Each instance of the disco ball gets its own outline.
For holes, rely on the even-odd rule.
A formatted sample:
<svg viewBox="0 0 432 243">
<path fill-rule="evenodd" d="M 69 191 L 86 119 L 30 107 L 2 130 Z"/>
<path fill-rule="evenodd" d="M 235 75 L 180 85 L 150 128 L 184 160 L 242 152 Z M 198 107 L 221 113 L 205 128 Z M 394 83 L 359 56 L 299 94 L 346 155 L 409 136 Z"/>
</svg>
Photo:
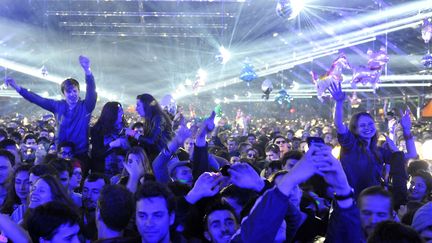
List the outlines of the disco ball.
<svg viewBox="0 0 432 243">
<path fill-rule="evenodd" d="M 281 17 L 282 18 L 291 18 L 291 16 L 293 13 L 293 8 L 292 8 L 290 0 L 279 0 L 277 3 L 276 7 L 276 11 L 277 15 Z"/>
<path fill-rule="evenodd" d="M 282 18 L 290 20 L 295 18 L 299 14 L 303 7 L 303 1 L 301 0 L 278 0 L 276 7 L 276 14 Z"/>
</svg>

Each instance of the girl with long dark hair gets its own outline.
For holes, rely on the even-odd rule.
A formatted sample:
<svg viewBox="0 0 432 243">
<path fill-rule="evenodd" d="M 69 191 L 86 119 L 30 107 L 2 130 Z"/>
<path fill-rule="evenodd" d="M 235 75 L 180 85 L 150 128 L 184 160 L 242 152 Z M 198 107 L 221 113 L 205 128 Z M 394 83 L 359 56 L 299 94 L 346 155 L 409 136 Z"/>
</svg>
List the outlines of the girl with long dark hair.
<svg viewBox="0 0 432 243">
<path fill-rule="evenodd" d="M 142 94 L 137 96 L 137 100 L 136 111 L 144 121 L 144 134 L 142 135 L 138 133 L 131 129 L 127 129 L 127 134 L 135 138 L 139 143 L 139 145 L 145 149 L 150 161 L 153 161 L 162 149 L 166 147 L 168 143 L 171 139 L 173 135 L 172 122 L 167 113 L 164 112 L 157 101 L 152 95 L 148 94 Z"/>
<path fill-rule="evenodd" d="M 117 166 L 105 162 L 109 161 L 115 161 L 115 158 L 111 160 L 109 156 L 115 156 L 112 152 L 116 149 L 120 149 L 127 150 L 129 146 L 124 133 L 123 135 L 124 128 L 126 124 L 122 107 L 119 102 L 107 102 L 103 107 L 99 118 L 91 130 L 91 142 L 92 146 L 91 155 L 93 163 L 92 164 L 92 171 L 104 173 L 109 172 L 108 174 L 116 174 L 121 171 L 111 171 Z"/>
</svg>

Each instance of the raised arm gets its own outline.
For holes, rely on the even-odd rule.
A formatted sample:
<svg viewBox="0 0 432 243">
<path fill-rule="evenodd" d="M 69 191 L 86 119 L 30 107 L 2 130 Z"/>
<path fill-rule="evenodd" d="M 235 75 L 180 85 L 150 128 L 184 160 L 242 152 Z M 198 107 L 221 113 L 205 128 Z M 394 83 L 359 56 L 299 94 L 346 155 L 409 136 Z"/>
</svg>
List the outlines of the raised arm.
<svg viewBox="0 0 432 243">
<path fill-rule="evenodd" d="M 174 154 L 187 138 L 191 136 L 191 131 L 185 126 L 181 125 L 177 130 L 172 140 L 168 144 L 167 148 L 162 149 L 162 150 L 152 163 L 152 167 L 157 181 L 162 183 L 166 183 L 170 181 L 170 175 L 168 174 L 168 170 L 167 165 L 171 158 L 172 154 Z"/>
<path fill-rule="evenodd" d="M 403 129 L 403 135 L 406 142 L 407 153 L 405 155 L 405 159 L 413 159 L 417 157 L 417 153 L 413 136 L 412 136 L 411 132 L 412 122 L 411 124 L 410 110 L 406 108 L 405 112 L 400 111 L 401 118 L 400 123 Z"/>
<path fill-rule="evenodd" d="M 193 155 L 192 164 L 193 162 L 193 173 L 194 179 L 199 177 L 202 173 L 210 171 L 209 159 L 207 158 L 209 157 L 207 148 L 206 135 L 213 130 L 215 126 L 214 124 L 215 112 L 213 111 L 209 117 L 202 123 L 196 139 Z"/>
<path fill-rule="evenodd" d="M 329 90 L 332 96 L 335 101 L 334 122 L 337 132 L 337 133 L 341 134 L 345 134 L 348 130 L 346 126 L 344 125 L 343 120 L 343 103 L 345 100 L 345 94 L 342 90 L 340 82 L 339 84 L 337 84 L 333 83 L 329 88 Z"/>
<path fill-rule="evenodd" d="M 50 99 L 44 98 L 16 84 L 15 80 L 11 77 L 7 77 L 5 81 L 5 84 L 15 89 L 22 97 L 30 102 L 35 104 L 41 107 L 42 108 L 54 113 L 56 109 L 56 107 L 57 101 Z"/>
<path fill-rule="evenodd" d="M 32 242 L 30 237 L 27 232 L 16 223 L 11 220 L 8 215 L 2 214 L 0 214 L 0 229 L 8 239 L 12 241 L 13 242 Z"/>
<path fill-rule="evenodd" d="M 323 146 L 320 151 L 315 153 L 315 158 L 313 162 L 319 173 L 334 190 L 335 197 L 333 205 L 333 210 L 330 216 L 327 230 L 326 241 L 324 242 L 361 242 L 362 235 L 359 211 L 356 206 L 353 198 L 354 194 L 349 184 L 341 163 L 336 159 L 335 159 L 331 153 L 331 148 L 327 146 Z"/>
<path fill-rule="evenodd" d="M 202 124 L 196 139 L 196 146 L 202 147 L 206 145 L 206 134 L 214 130 L 215 127 L 214 122 L 215 117 L 216 113 L 213 111 L 211 114 Z"/>
<path fill-rule="evenodd" d="M 298 184 L 302 183 L 316 173 L 316 169 L 312 160 L 312 156 L 318 149 L 312 146 L 308 151 L 290 172 L 281 176 L 281 180 L 276 180 L 276 187 L 266 191 L 260 199 L 258 199 L 247 218 L 243 219 L 241 226 L 240 234 L 241 242 L 273 242 L 282 223 L 285 219 L 287 226 L 286 242 L 290 242 L 293 239 L 298 228 L 301 224 L 301 215 L 299 209 L 292 204 L 289 199 L 292 194 L 293 190 L 298 190 Z M 262 187 L 260 179 L 258 178 L 251 180 L 253 178 L 247 174 L 253 175 L 247 166 L 242 164 L 233 166 L 234 168 L 230 169 L 231 179 L 235 184 L 243 187 L 250 185 L 249 189 L 257 191 Z M 245 178 L 241 178 L 241 173 L 245 174 Z"/>
<path fill-rule="evenodd" d="M 301 223 L 301 212 L 290 202 L 289 197 L 281 192 L 278 187 L 275 187 L 266 191 L 260 198 L 258 198 L 249 215 L 242 220 L 241 227 L 239 233 L 235 235 L 233 242 L 246 242 L 250 243 L 271 242 L 276 242 L 275 239 L 281 226 L 285 219 L 286 224 L 287 238 L 285 242 L 290 242 L 294 237 L 297 230 Z"/>
<path fill-rule="evenodd" d="M 79 59 L 80 64 L 84 71 L 86 78 L 86 96 L 84 101 L 88 112 L 92 112 L 94 109 L 96 104 L 97 96 L 95 82 L 90 66 L 90 62 L 89 58 L 86 57 L 81 55 Z"/>
</svg>

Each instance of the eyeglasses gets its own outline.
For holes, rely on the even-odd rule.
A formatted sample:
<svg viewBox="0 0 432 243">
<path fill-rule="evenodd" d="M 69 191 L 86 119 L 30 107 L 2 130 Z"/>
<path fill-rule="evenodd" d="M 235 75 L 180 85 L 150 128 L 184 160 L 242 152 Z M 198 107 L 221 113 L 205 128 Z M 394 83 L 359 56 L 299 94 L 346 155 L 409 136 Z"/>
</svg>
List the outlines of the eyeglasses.
<svg viewBox="0 0 432 243">
<path fill-rule="evenodd" d="M 280 144 L 284 144 L 287 142 L 284 140 L 278 140 L 280 141 L 275 141 L 275 144 L 279 145 Z"/>
<path fill-rule="evenodd" d="M 255 154 L 251 153 L 246 155 L 249 157 L 255 157 Z"/>
</svg>

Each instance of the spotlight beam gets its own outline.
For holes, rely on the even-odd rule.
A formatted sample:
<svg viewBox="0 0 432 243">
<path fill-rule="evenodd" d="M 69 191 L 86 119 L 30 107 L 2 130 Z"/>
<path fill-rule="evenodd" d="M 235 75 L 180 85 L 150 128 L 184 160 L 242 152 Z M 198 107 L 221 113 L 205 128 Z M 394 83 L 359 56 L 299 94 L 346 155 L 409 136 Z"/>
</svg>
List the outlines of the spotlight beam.
<svg viewBox="0 0 432 243">
<path fill-rule="evenodd" d="M 0 59 L 0 66 L 4 67 L 11 70 L 29 75 L 30 76 L 45 80 L 59 84 L 65 79 L 58 76 L 53 75 L 43 76 L 41 72 L 38 68 L 36 68 L 18 63 L 1 58 Z"/>
<path fill-rule="evenodd" d="M 50 74 L 46 76 L 42 75 L 40 69 L 18 63 L 1 58 L 0 59 L 0 66 L 18 72 L 37 78 L 41 79 L 58 84 L 61 84 L 65 78 L 63 77 L 58 76 Z M 105 98 L 109 100 L 116 100 L 118 99 L 116 95 L 106 91 L 99 88 L 97 88 L 98 95 Z M 84 91 L 86 88 L 85 82 L 84 84 L 79 84 Z"/>
<path fill-rule="evenodd" d="M 274 55 L 266 57 L 270 60 L 283 60 L 285 61 L 277 63 L 272 67 L 265 67 L 257 68 L 256 73 L 261 76 L 276 73 L 282 70 L 293 67 L 297 65 L 309 62 L 314 59 L 331 55 L 341 49 L 373 41 L 380 35 L 418 26 L 421 20 L 431 15 L 432 9 L 427 12 L 414 15 L 406 18 L 380 24 L 371 27 L 365 28 L 343 35 L 331 39 L 331 41 L 325 40 L 317 44 L 321 46 L 321 49 L 310 54 L 311 45 L 304 45 L 302 49 L 305 50 L 298 55 L 303 59 L 295 58 L 287 59 L 285 55 L 282 59 L 274 56 Z M 202 92 L 230 85 L 241 82 L 237 78 L 233 77 L 228 77 L 220 82 L 213 83 L 213 85 L 208 85 L 198 92 Z M 407 10 L 406 12 L 412 12 L 413 4 L 409 4 L 409 7 L 405 8 L 399 7 L 397 9 Z M 392 14 L 383 14 L 383 16 L 392 16 L 397 10 L 389 10 Z M 418 12 L 419 5 L 420 4 L 416 4 Z M 424 2 L 432 2 L 432 0 L 427 1 L 421 1 Z M 182 96 L 186 96 L 189 94 L 185 94 Z M 360 18 L 361 20 L 366 18 Z"/>
</svg>

